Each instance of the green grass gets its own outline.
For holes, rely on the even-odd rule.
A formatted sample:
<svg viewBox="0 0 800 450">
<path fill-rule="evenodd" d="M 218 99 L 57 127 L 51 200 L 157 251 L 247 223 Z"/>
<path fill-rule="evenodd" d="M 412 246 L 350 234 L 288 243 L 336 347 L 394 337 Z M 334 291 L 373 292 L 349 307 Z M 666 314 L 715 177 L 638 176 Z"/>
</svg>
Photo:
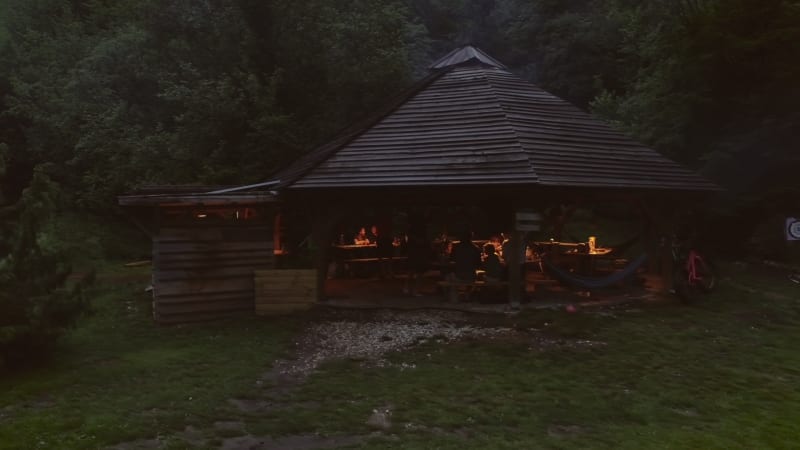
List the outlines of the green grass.
<svg viewBox="0 0 800 450">
<path fill-rule="evenodd" d="M 0 448 L 96 448 L 122 441 L 168 435 L 189 425 L 204 426 L 217 419 L 218 409 L 230 398 L 241 395 L 252 395 L 258 376 L 269 369 L 271 360 L 283 352 L 285 341 L 295 327 L 293 323 L 254 319 L 169 327 L 158 326 L 149 318 L 149 300 L 143 289 L 149 278 L 149 268 L 102 271 L 96 288 L 91 291 L 94 314 L 86 318 L 60 342 L 57 358 L 51 365 L 0 377 L 0 430 Z"/>
<path fill-rule="evenodd" d="M 771 330 L 743 326 L 741 330 L 724 332 L 698 318 L 686 325 L 684 318 L 671 317 L 661 321 L 658 316 L 646 314 L 621 328 L 611 327 L 593 337 L 608 342 L 608 347 L 590 351 L 564 350 L 532 351 L 521 345 L 461 344 L 437 352 L 430 348 L 401 357 L 419 364 L 416 372 L 363 372 L 347 365 L 334 366 L 314 379 L 304 393 L 313 398 L 355 399 L 365 407 L 386 403 L 395 405 L 395 420 L 451 430 L 467 429 L 471 437 L 468 448 L 619 448 L 730 448 L 734 447 L 759 448 L 770 445 L 789 448 L 796 440 L 800 415 L 800 397 L 796 390 L 799 362 L 793 347 L 797 332 L 787 327 Z M 457 435 L 448 439 L 454 448 L 462 441 Z M 338 428 L 345 418 L 339 417 L 333 428 Z M 354 416 L 350 427 L 359 425 Z M 410 448 L 404 442 L 396 448 Z M 424 356 L 434 351 L 430 361 Z"/>
<path fill-rule="evenodd" d="M 356 361 L 330 362 L 293 390 L 279 407 L 246 414 L 225 404 L 232 396 L 269 400 L 269 392 L 254 383 L 303 324 L 303 317 L 276 320 L 254 319 L 176 327 L 156 327 L 148 317 L 140 283 L 98 287 L 94 293 L 97 312 L 64 340 L 54 365 L 0 380 L 0 448 L 99 448 L 114 443 L 161 436 L 175 448 L 187 447 L 180 434 L 188 424 L 204 432 L 210 446 L 240 432 L 212 429 L 214 420 L 236 420 L 244 423 L 244 432 L 259 436 L 283 436 L 295 434 L 370 435 L 365 421 L 374 408 L 390 405 L 394 429 L 355 445 L 359 448 L 445 449 L 590 448 L 793 448 L 800 433 L 800 302 L 800 290 L 793 283 L 779 283 L 750 272 L 727 274 L 739 282 L 780 293 L 767 299 L 724 283 L 716 293 L 691 307 L 670 304 L 617 310 L 607 315 L 536 310 L 513 317 L 492 318 L 494 322 L 526 331 L 520 339 L 431 344 L 388 356 L 391 361 L 416 364 L 416 369 L 364 368 Z M 603 344 L 592 346 L 574 344 L 582 339 Z M 103 272 L 99 283 L 113 283 Z M 539 345 L 543 336 L 555 345 Z"/>
<path fill-rule="evenodd" d="M 4 46 L 8 38 L 8 32 L 6 23 L 7 19 L 8 11 L 7 12 L 8 4 L 4 1 L 0 1 L 0 50 Z"/>
</svg>

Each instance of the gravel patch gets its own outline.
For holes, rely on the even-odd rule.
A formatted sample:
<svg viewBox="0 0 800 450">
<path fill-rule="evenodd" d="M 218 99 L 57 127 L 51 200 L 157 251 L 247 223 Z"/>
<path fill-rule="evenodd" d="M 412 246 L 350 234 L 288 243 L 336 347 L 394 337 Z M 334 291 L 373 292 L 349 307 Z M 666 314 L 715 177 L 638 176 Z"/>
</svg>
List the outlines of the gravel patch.
<svg viewBox="0 0 800 450">
<path fill-rule="evenodd" d="M 273 372 L 282 377 L 302 378 L 310 373 L 326 361 L 338 359 L 359 359 L 369 361 L 385 368 L 389 363 L 380 357 L 385 354 L 403 350 L 431 341 L 445 343 L 461 339 L 476 338 L 488 339 L 505 336 L 516 333 L 515 329 L 504 327 L 480 327 L 460 322 L 465 320 L 465 314 L 457 312 L 426 311 L 409 313 L 380 312 L 369 320 L 332 320 L 310 325 L 295 343 L 297 350 L 295 359 L 276 362 Z M 399 364 L 401 371 L 415 368 L 414 364 Z"/>
</svg>

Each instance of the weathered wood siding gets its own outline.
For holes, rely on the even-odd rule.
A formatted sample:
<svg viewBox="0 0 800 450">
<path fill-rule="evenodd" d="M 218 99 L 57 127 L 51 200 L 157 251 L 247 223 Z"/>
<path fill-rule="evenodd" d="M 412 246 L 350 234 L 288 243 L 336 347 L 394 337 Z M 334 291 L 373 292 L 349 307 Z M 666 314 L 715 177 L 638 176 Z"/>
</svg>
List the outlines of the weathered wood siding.
<svg viewBox="0 0 800 450">
<path fill-rule="evenodd" d="M 155 320 L 161 323 L 175 323 L 207 320 L 239 312 L 254 310 L 254 270 L 267 269 L 274 267 L 272 230 L 263 225 L 247 225 L 237 224 L 226 226 L 188 227 L 163 227 L 153 241 L 154 268 L 153 273 L 153 308 Z"/>
<path fill-rule="evenodd" d="M 273 315 L 305 310 L 309 309 L 316 301 L 316 269 L 304 269 L 302 270 L 260 270 L 255 272 L 255 304 L 256 314 L 263 315 Z"/>
</svg>

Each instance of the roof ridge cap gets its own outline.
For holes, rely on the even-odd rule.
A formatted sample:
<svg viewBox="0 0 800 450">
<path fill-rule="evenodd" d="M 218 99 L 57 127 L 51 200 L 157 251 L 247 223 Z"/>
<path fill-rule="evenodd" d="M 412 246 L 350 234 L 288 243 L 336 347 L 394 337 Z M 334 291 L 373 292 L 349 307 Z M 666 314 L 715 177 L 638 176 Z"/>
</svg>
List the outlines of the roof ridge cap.
<svg viewBox="0 0 800 450">
<path fill-rule="evenodd" d="M 506 66 L 476 46 L 470 45 L 465 45 L 452 50 L 429 65 L 428 69 L 433 71 L 467 64 L 471 62 L 476 61 L 481 64 L 502 69 L 507 69 Z"/>
</svg>

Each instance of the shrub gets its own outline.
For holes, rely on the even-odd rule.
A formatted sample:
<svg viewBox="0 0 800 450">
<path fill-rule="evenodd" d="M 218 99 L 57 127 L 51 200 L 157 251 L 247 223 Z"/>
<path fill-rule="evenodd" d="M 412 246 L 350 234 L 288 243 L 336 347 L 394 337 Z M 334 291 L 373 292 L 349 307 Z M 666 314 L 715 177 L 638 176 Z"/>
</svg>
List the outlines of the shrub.
<svg viewBox="0 0 800 450">
<path fill-rule="evenodd" d="M 82 292 L 87 283 L 91 282 L 91 276 L 68 284 L 70 269 L 63 255 L 57 250 L 57 235 L 52 225 L 58 189 L 41 170 L 37 170 L 19 200 L 12 204 L 0 205 L 0 228 L 3 232 L 0 236 L 0 366 L 12 366 L 22 362 L 47 356 L 58 338 L 77 318 L 86 307 Z"/>
</svg>

